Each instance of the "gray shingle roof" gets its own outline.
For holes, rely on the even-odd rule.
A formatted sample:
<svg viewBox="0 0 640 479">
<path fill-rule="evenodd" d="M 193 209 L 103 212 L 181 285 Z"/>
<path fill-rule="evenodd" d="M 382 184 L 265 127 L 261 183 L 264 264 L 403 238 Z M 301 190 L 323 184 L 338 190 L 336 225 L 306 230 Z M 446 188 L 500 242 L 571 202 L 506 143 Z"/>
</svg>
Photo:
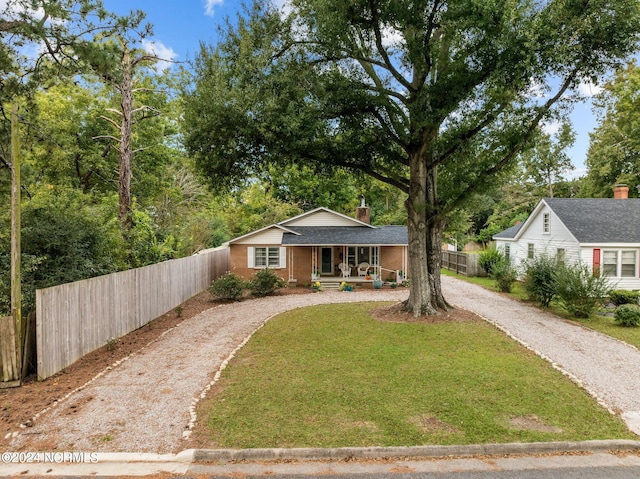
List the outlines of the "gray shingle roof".
<svg viewBox="0 0 640 479">
<path fill-rule="evenodd" d="M 640 243 L 640 199 L 572 199 L 550 198 L 544 200 L 580 243 Z"/>
<path fill-rule="evenodd" d="M 500 239 L 513 239 L 522 227 L 525 224 L 521 222 L 495 235 L 493 235 L 493 238 Z"/>
<path fill-rule="evenodd" d="M 283 233 L 282 245 L 395 245 L 408 245 L 408 235 L 406 226 L 381 226 L 373 228 L 357 227 L 340 227 L 296 226 L 287 228 L 300 234 L 299 236 L 289 233 Z"/>
</svg>

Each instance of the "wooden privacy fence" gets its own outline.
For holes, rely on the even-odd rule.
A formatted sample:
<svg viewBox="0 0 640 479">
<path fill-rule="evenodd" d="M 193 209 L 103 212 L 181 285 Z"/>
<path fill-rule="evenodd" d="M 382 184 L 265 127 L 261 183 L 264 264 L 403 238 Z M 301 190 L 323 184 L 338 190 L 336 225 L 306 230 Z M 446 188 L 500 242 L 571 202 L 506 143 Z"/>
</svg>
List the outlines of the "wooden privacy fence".
<svg viewBox="0 0 640 479">
<path fill-rule="evenodd" d="M 218 248 L 204 251 L 192 256 L 168 261 L 148 266 L 48 288 L 36 291 L 36 315 L 37 373 L 40 380 L 49 377 L 77 360 L 84 355 L 106 344 L 109 340 L 119 338 L 171 310 L 193 296 L 207 289 L 212 281 L 229 270 L 229 248 Z"/>
<path fill-rule="evenodd" d="M 478 262 L 478 254 L 472 254 L 450 251 L 442 251 L 442 267 L 456 272 L 456 273 L 471 277 L 476 276 L 486 276 L 486 274 L 480 266 Z"/>
<path fill-rule="evenodd" d="M 16 352 L 16 337 L 13 316 L 7 317 L 0 317 L 0 382 L 7 383 L 19 380 L 19 371 Z"/>
</svg>

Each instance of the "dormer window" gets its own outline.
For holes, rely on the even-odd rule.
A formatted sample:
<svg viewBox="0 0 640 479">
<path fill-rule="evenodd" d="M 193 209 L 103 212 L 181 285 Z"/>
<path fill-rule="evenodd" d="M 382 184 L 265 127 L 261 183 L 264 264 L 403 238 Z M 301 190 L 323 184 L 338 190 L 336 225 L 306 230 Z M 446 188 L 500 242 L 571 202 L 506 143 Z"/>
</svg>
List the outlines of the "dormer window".
<svg viewBox="0 0 640 479">
<path fill-rule="evenodd" d="M 548 213 L 544 213 L 543 216 L 543 233 L 550 233 L 550 214 Z"/>
</svg>

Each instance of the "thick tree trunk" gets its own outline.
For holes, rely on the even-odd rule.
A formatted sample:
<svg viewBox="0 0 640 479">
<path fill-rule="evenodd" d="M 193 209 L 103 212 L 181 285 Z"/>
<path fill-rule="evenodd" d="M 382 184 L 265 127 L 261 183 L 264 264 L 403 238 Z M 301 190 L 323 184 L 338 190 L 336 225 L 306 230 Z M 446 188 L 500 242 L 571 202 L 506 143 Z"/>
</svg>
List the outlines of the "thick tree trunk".
<svg viewBox="0 0 640 479">
<path fill-rule="evenodd" d="M 125 48 L 123 54 L 122 66 L 123 76 L 123 80 L 121 86 L 121 110 L 122 116 L 120 146 L 119 157 L 120 155 L 119 170 L 119 217 L 124 231 L 129 232 L 133 223 L 131 201 L 131 146 L 132 124 L 133 96 L 133 87 L 131 71 L 131 60 L 129 50 Z"/>
<path fill-rule="evenodd" d="M 443 295 L 441 284 L 441 276 L 442 242 L 444 229 L 446 225 L 445 221 L 440 215 L 438 208 L 437 179 L 437 169 L 433 168 L 427 176 L 427 196 L 428 204 L 426 225 L 427 223 L 427 266 L 429 274 L 429 281 L 431 293 L 431 303 L 433 308 L 437 310 L 446 310 L 450 308 Z"/>
<path fill-rule="evenodd" d="M 404 304 L 404 310 L 412 312 L 415 317 L 437 313 L 437 309 L 433 307 L 427 257 L 427 248 L 428 228 L 425 214 L 427 207 L 427 174 L 426 163 L 417 153 L 410 158 L 410 179 L 409 196 L 406 203 L 408 218 L 408 246 L 410 277 L 410 292 L 408 300 Z"/>
<path fill-rule="evenodd" d="M 410 283 L 410 294 L 408 299 L 404 304 L 404 310 L 412 312 L 415 317 L 426 315 L 438 314 L 439 310 L 444 310 L 451 308 L 442 295 L 441 278 L 441 252 L 442 236 L 445 225 L 444 221 L 439 215 L 437 209 L 437 173 L 436 169 L 427 170 L 426 161 L 417 154 L 410 159 L 410 186 L 409 197 L 406 204 L 408 216 L 408 220 Z"/>
<path fill-rule="evenodd" d="M 429 281 L 431 293 L 431 305 L 437 310 L 446 310 L 452 308 L 444 297 L 442 292 L 441 279 L 442 240 L 444 227 L 444 223 L 440 221 L 431 222 L 427 221 L 428 228 L 427 245 L 427 264 L 429 275 Z"/>
</svg>

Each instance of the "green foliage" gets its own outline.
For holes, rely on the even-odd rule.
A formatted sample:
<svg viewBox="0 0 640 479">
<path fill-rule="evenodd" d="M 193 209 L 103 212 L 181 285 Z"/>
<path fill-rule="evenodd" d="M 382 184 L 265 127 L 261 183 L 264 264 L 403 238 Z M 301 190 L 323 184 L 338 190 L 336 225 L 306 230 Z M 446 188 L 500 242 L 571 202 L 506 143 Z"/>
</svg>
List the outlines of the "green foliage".
<svg viewBox="0 0 640 479">
<path fill-rule="evenodd" d="M 132 267 L 139 267 L 156 263 L 170 259 L 175 258 L 178 247 L 178 241 L 174 236 L 170 235 L 164 238 L 160 237 L 157 233 L 156 229 L 151 217 L 147 213 L 138 210 L 134 210 L 133 215 L 133 221 L 131 229 L 127 234 L 128 237 L 126 242 L 129 252 L 129 262 Z"/>
<path fill-rule="evenodd" d="M 526 175 L 544 192 L 544 196 L 554 197 L 555 185 L 564 180 L 563 175 L 567 172 L 575 168 L 566 152 L 575 142 L 575 133 L 568 121 L 564 121 L 555 135 L 549 135 L 539 129 L 536 137 L 533 141 L 533 147 L 522 154 Z"/>
<path fill-rule="evenodd" d="M 597 98 L 596 105 L 600 112 L 602 119 L 598 128 L 592 133 L 586 163 L 588 171 L 582 192 L 582 196 L 603 197 L 612 197 L 614 184 L 625 183 L 630 187 L 630 196 L 637 195 L 637 188 L 640 184 L 640 137 L 638 133 L 638 124 L 640 120 L 640 98 L 637 93 L 640 89 L 640 68 L 633 62 L 624 69 L 619 70 L 612 81 L 606 84 L 602 95 Z"/>
<path fill-rule="evenodd" d="M 636 305 L 627 304 L 623 304 L 616 309 L 615 313 L 615 322 L 625 327 L 636 327 L 640 326 L 640 308 Z"/>
<path fill-rule="evenodd" d="M 506 260 L 502 252 L 495 248 L 489 248 L 479 253 L 478 260 L 479 264 L 488 275 L 492 277 L 495 266 L 505 262 Z"/>
<path fill-rule="evenodd" d="M 609 297 L 610 301 L 617 306 L 625 304 L 637 304 L 640 297 L 640 292 L 636 290 L 632 291 L 628 290 L 617 289 L 610 292 Z"/>
<path fill-rule="evenodd" d="M 563 267 L 557 269 L 556 274 L 556 285 L 555 289 L 558 300 L 560 304 L 564 309 L 578 318 L 587 318 L 599 307 L 610 294 L 611 288 L 605 276 L 594 276 L 587 266 L 580 264 L 576 264 Z"/>
<path fill-rule="evenodd" d="M 264 268 L 255 273 L 247 283 L 247 287 L 253 296 L 262 297 L 273 294 L 276 290 L 285 286 L 286 284 L 283 279 L 278 277 L 272 269 Z"/>
<path fill-rule="evenodd" d="M 517 280 L 518 274 L 516 268 L 508 261 L 503 261 L 493 265 L 492 272 L 492 276 L 496 281 L 496 283 L 500 291 L 510 293 L 513 283 Z"/>
<path fill-rule="evenodd" d="M 224 206 L 227 230 L 233 238 L 300 214 L 302 210 L 296 205 L 274 198 L 273 194 L 266 186 L 259 183 L 254 183 L 241 190 L 235 195 L 227 196 Z"/>
<path fill-rule="evenodd" d="M 558 267 L 555 258 L 542 254 L 526 261 L 525 266 L 525 272 L 524 287 L 530 299 L 536 301 L 547 308 L 555 295 L 556 287 L 556 271 Z"/>
<path fill-rule="evenodd" d="M 233 273 L 229 272 L 212 282 L 211 286 L 209 287 L 209 291 L 215 299 L 236 301 L 242 298 L 243 293 L 246 287 L 246 282 L 241 278 Z"/>
<path fill-rule="evenodd" d="M 23 312 L 29 312 L 35 305 L 35 289 L 53 286 L 113 272 L 123 267 L 122 240 L 114 240 L 119 233 L 118 229 L 113 230 L 112 225 L 105 221 L 101 208 L 91 204 L 90 197 L 72 188 L 60 187 L 45 187 L 32 191 L 32 198 L 24 200 L 22 214 L 22 266 Z M 10 245 L 8 241 L 0 244 L 0 304 L 7 305 L 8 297 Z M 9 232 L 9 223 L 0 223 L 0 229 Z"/>
</svg>

